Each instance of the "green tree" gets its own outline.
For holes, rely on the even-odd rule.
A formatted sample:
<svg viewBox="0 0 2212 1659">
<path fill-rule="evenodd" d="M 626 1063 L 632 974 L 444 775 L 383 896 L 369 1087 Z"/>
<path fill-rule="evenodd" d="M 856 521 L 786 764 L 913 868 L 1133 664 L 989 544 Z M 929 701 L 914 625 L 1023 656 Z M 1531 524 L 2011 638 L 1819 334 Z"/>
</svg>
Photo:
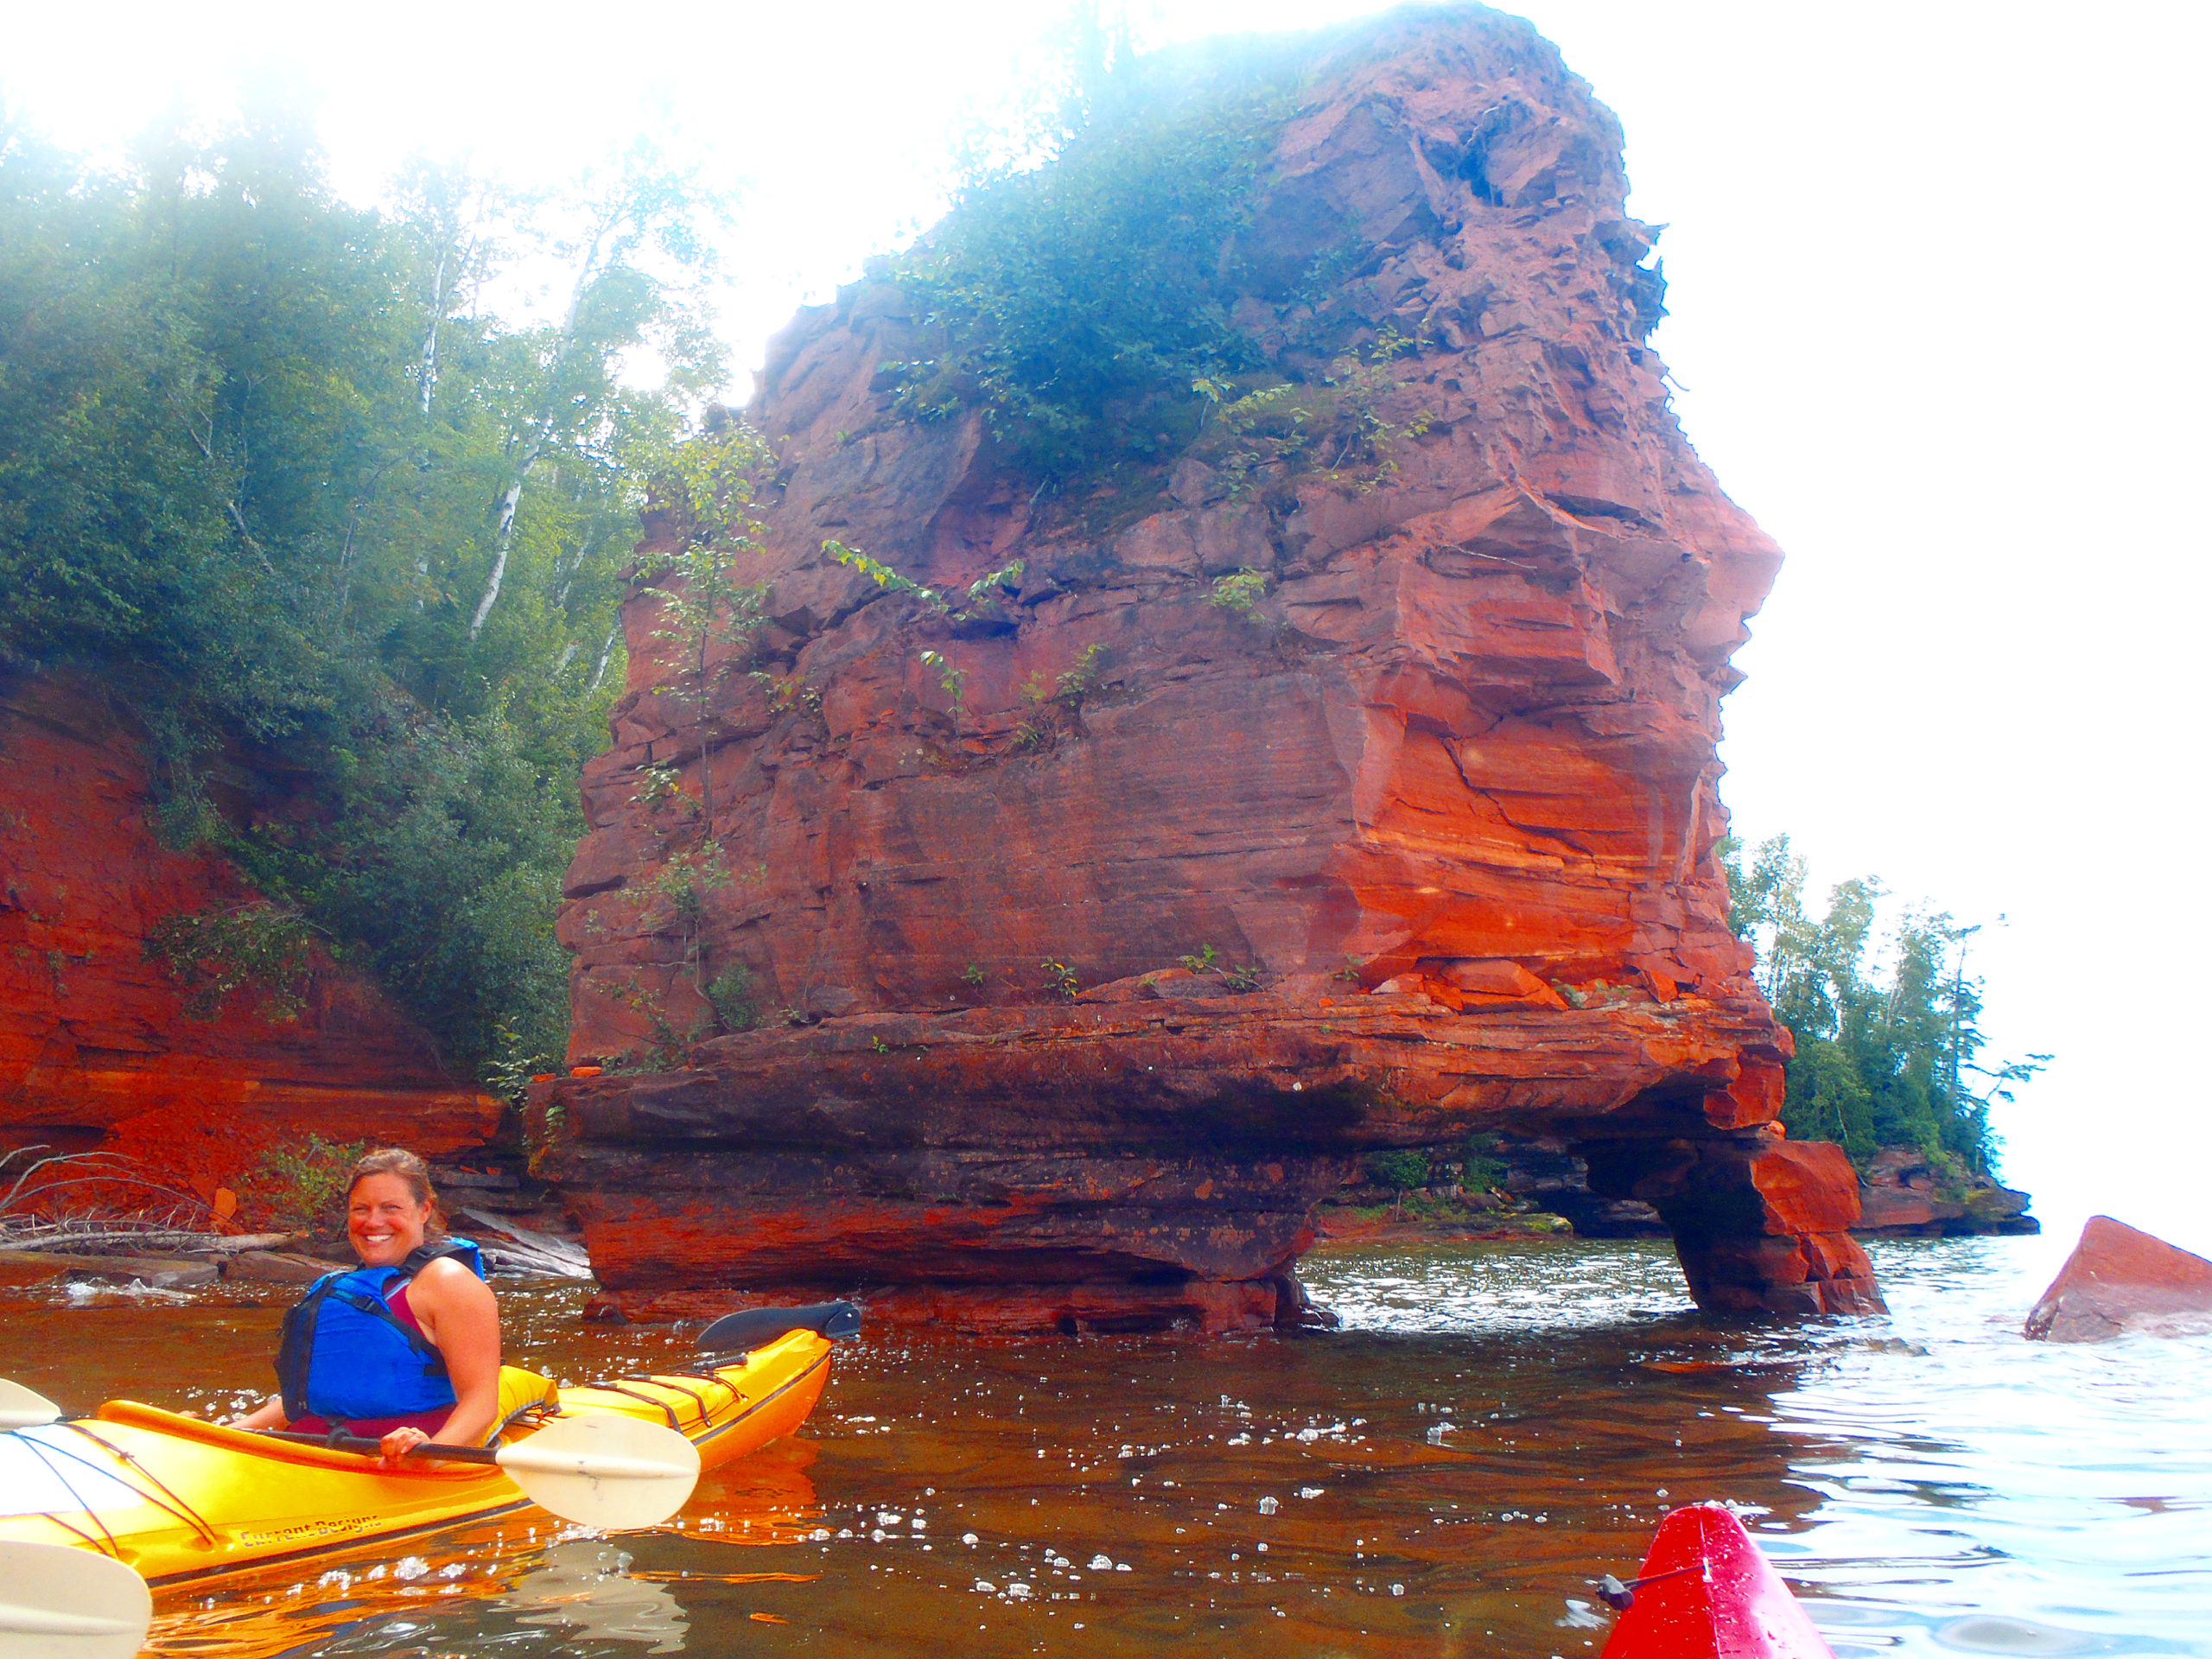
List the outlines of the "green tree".
<svg viewBox="0 0 2212 1659">
<path fill-rule="evenodd" d="M 696 169 L 674 168 L 654 143 L 640 139 L 609 178 L 587 176 L 563 207 L 560 229 L 540 238 L 571 272 L 570 289 L 561 323 L 535 340 L 537 372 L 517 391 L 505 452 L 506 482 L 499 501 L 492 563 L 467 630 L 477 639 L 500 595 L 513 545 L 522 492 L 538 466 L 557 453 L 588 466 L 610 414 L 623 403 L 618 372 L 626 350 L 659 334 L 654 344 L 676 346 L 674 377 L 698 390 L 719 378 L 721 358 L 710 332 L 685 303 L 686 292 L 715 269 L 712 245 L 700 234 L 699 219 L 722 211 L 723 199 L 701 187 Z M 693 279 L 686 284 L 654 272 L 639 256 L 657 253 L 662 270 Z"/>
<path fill-rule="evenodd" d="M 118 174 L 91 169 L 0 113 L 0 669 L 86 670 L 137 711 L 153 736 L 162 833 L 227 853 L 280 915 L 298 914 L 334 952 L 372 970 L 435 1036 L 449 1065 L 489 1077 L 550 1064 L 566 1043 L 566 960 L 550 936 L 560 874 L 582 824 L 574 779 L 603 742 L 626 575 L 650 481 L 679 455 L 722 359 L 705 326 L 703 225 L 721 202 L 647 145 L 565 200 L 520 200 L 460 171 L 411 165 L 381 211 L 351 208 L 331 191 L 301 108 L 267 99 L 211 141 L 157 128 Z M 524 257 L 561 259 L 571 276 L 558 319 L 506 321 L 487 308 L 486 283 Z M 181 972 L 216 983 L 259 961 L 230 918 L 185 918 L 170 929 Z M 201 785 L 218 754 L 286 778 L 287 810 L 222 818 Z M 658 384 L 638 385 L 626 364 L 659 363 Z"/>
<path fill-rule="evenodd" d="M 1230 315 L 1236 297 L 1234 244 L 1277 113 L 1273 92 L 1230 83 L 1203 92 L 1154 78 L 1130 51 L 1125 29 L 1100 26 L 1094 10 L 1078 15 L 1069 43 L 1068 91 L 1046 128 L 1001 142 L 995 159 L 973 163 L 944 221 L 888 270 L 940 330 L 943 349 L 930 359 L 895 365 L 906 376 L 898 406 L 909 418 L 934 419 L 976 400 L 1020 465 L 1051 480 L 1111 456 L 1160 454 L 1187 442 L 1217 391 L 1262 359 Z"/>
<path fill-rule="evenodd" d="M 1410 1189 L 1425 1185 L 1432 1173 L 1432 1162 L 1428 1154 L 1418 1150 L 1399 1149 L 1370 1153 L 1363 1160 L 1370 1180 L 1394 1190 L 1394 1212 L 1402 1216 L 1404 1194 Z"/>
<path fill-rule="evenodd" d="M 711 842 L 715 805 L 709 718 L 721 677 L 750 666 L 752 640 L 765 620 L 760 609 L 766 587 L 737 581 L 736 560 L 758 550 L 753 480 L 773 468 L 773 452 L 759 435 L 728 411 L 716 410 L 703 434 L 671 453 L 658 476 L 669 505 L 681 509 L 679 545 L 640 576 L 641 586 L 658 598 L 661 622 L 655 633 L 674 645 L 681 679 L 679 694 L 691 704 L 701 774 L 702 834 Z"/>
<path fill-rule="evenodd" d="M 1970 944 L 1980 928 L 1958 925 L 1947 912 L 1907 910 L 1890 933 L 1885 955 L 1874 957 L 1876 908 L 1885 889 L 1870 877 L 1848 880 L 1833 887 L 1826 912 L 1815 917 L 1805 909 L 1806 863 L 1781 835 L 1760 843 L 1746 866 L 1740 845 L 1730 839 L 1717 849 L 1730 880 L 1732 926 L 1760 949 L 1759 986 L 1796 1039 L 1783 1121 L 1793 1135 L 1835 1140 L 1862 1166 L 1882 1147 L 1910 1145 L 1982 1174 L 1993 1173 L 1998 1144 L 1990 1109 L 2045 1067 L 2050 1055 L 1985 1065 L 1982 982 L 1967 971 Z"/>
</svg>

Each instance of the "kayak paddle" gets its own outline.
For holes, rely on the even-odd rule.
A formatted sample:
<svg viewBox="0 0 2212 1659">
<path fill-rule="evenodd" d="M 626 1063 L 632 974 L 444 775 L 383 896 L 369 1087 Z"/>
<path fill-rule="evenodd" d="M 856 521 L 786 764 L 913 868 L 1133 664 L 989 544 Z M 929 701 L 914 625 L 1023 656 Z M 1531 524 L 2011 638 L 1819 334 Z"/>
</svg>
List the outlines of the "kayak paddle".
<svg viewBox="0 0 2212 1659">
<path fill-rule="evenodd" d="M 696 1344 L 698 1353 L 713 1356 L 734 1354 L 761 1347 L 793 1330 L 808 1329 L 833 1342 L 857 1336 L 862 1326 L 862 1309 L 849 1300 L 796 1306 L 772 1306 L 741 1310 L 716 1319 L 701 1332 Z"/>
<path fill-rule="evenodd" d="M 136 1570 L 112 1557 L 71 1545 L 0 1541 L 0 1659 L 135 1659 L 143 1646 L 152 1614 L 150 1591 Z"/>
<path fill-rule="evenodd" d="M 0 1431 L 48 1424 L 58 1421 L 61 1415 L 60 1409 L 51 1402 L 21 1384 L 0 1377 Z"/>
<path fill-rule="evenodd" d="M 414 1448 L 407 1456 L 498 1465 L 531 1501 L 562 1518 L 606 1531 L 648 1527 L 667 1520 L 690 1499 L 702 1468 L 698 1450 L 686 1437 L 663 1426 L 616 1413 L 556 1416 L 516 1444 L 497 1447 L 425 1444 Z M 379 1440 L 348 1435 L 263 1430 L 269 1438 L 372 1455 L 380 1451 Z"/>
</svg>

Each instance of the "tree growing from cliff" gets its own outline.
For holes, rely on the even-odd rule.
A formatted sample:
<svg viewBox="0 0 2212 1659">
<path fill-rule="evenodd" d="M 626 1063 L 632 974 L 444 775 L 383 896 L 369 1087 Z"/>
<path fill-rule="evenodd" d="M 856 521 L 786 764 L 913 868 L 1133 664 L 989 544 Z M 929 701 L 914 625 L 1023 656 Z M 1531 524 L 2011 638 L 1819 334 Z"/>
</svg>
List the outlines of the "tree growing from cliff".
<svg viewBox="0 0 2212 1659">
<path fill-rule="evenodd" d="M 1206 400 L 1202 389 L 1260 365 L 1255 346 L 1232 321 L 1235 265 L 1229 255 L 1275 117 L 1272 93 L 1240 90 L 1184 102 L 1151 85 L 1125 40 L 1093 22 L 1073 31 L 1069 90 L 1052 129 L 1000 144 L 996 158 L 973 165 L 945 221 L 890 269 L 943 334 L 938 357 L 892 366 L 904 376 L 896 406 L 907 418 L 938 419 L 976 398 L 1019 464 L 1050 481 L 1114 455 L 1164 454 L 1195 431 Z"/>
<path fill-rule="evenodd" d="M 265 900 L 251 900 L 221 909 L 165 917 L 149 931 L 143 948 L 146 959 L 162 963 L 172 979 L 186 988 L 185 1013 L 195 1019 L 214 1020 L 235 991 L 256 993 L 262 1017 L 276 1024 L 296 1020 L 302 1009 L 312 971 L 313 931 L 297 910 Z"/>
<path fill-rule="evenodd" d="M 302 110 L 266 101 L 211 141 L 157 129 L 118 173 L 90 168 L 16 127 L 0 125 L 0 671 L 79 670 L 140 717 L 151 736 L 166 837 L 226 853 L 274 906 L 296 912 L 399 995 L 458 1073 L 543 1070 L 566 1044 L 566 959 L 550 934 L 560 875 L 582 824 L 573 780 L 605 741 L 619 607 L 646 480 L 689 430 L 699 390 L 721 372 L 696 289 L 708 195 L 664 160 L 639 151 L 577 204 L 520 201 L 453 170 L 413 165 L 379 210 L 350 207 L 330 189 Z M 550 248 L 573 272 L 557 318 L 499 317 L 486 299 L 497 275 Z M 197 953 L 177 970 L 196 985 L 263 966 L 219 916 L 179 925 Z M 249 777 L 282 779 L 283 810 L 216 810 L 204 781 L 217 755 Z"/>
<path fill-rule="evenodd" d="M 978 408 L 1014 468 L 1091 524 L 1144 503 L 1173 458 L 1185 454 L 1209 464 L 1237 496 L 1300 474 L 1360 494 L 1382 489 L 1399 472 L 1399 450 L 1434 424 L 1408 391 L 1422 341 L 1376 319 L 1355 278 L 1384 257 L 1351 214 L 1311 216 L 1297 231 L 1311 245 L 1286 248 L 1281 225 L 1250 234 L 1277 138 L 1297 107 L 1299 70 L 1259 43 L 1207 58 L 1137 56 L 1125 29 L 1079 7 L 1066 46 L 1064 93 L 1046 118 L 1015 124 L 976 147 L 950 214 L 906 254 L 874 268 L 914 298 L 936 339 L 931 356 L 882 365 L 898 379 L 894 414 L 920 423 Z"/>
<path fill-rule="evenodd" d="M 690 703 L 700 767 L 703 835 L 710 844 L 714 837 L 715 801 L 710 725 L 718 678 L 747 664 L 753 637 L 763 623 L 764 585 L 741 583 L 735 572 L 740 556 L 758 550 L 753 480 L 773 470 L 773 451 L 758 434 L 727 411 L 717 411 L 701 435 L 665 454 L 657 476 L 665 505 L 679 526 L 677 546 L 640 575 L 640 587 L 658 596 L 660 619 L 655 636 L 671 644 L 683 677 L 676 694 Z"/>
<path fill-rule="evenodd" d="M 1992 1109 L 2045 1067 L 2050 1054 L 1985 1065 L 1983 982 L 1967 972 L 1970 946 L 1980 927 L 1959 925 L 1947 912 L 1906 910 L 1884 940 L 1876 933 L 1877 909 L 1885 890 L 1872 878 L 1853 878 L 1833 887 L 1826 911 L 1815 916 L 1806 908 L 1807 861 L 1779 835 L 1759 844 L 1746 864 L 1741 846 L 1730 839 L 1717 850 L 1730 880 L 1732 928 L 1759 948 L 1759 986 L 1796 1039 L 1783 1121 L 1794 1135 L 1836 1140 L 1862 1166 L 1883 1146 L 1910 1146 L 1978 1173 L 1992 1174 L 1999 1142 L 1990 1121 Z"/>
</svg>

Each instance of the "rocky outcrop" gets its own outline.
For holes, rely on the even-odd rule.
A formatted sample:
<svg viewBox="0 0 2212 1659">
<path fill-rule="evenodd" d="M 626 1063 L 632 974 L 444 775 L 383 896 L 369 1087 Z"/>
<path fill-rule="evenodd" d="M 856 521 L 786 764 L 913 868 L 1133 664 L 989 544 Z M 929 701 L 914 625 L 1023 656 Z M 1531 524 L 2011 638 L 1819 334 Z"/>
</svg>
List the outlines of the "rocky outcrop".
<svg viewBox="0 0 2212 1659">
<path fill-rule="evenodd" d="M 295 1018 L 271 1019 L 251 988 L 232 995 L 212 1019 L 188 1014 L 186 993 L 146 951 L 149 935 L 165 918 L 239 905 L 254 898 L 223 860 L 168 849 L 154 834 L 143 735 L 89 682 L 21 677 L 0 681 L 0 1145 L 118 1151 L 146 1177 L 207 1197 L 240 1182 L 268 1148 L 315 1133 L 338 1141 L 375 1138 L 437 1155 L 481 1143 L 498 1128 L 499 1103 L 442 1071 L 425 1039 L 376 988 L 324 961 L 315 963 Z"/>
<path fill-rule="evenodd" d="M 1314 40 L 1236 250 L 1249 278 L 1235 317 L 1287 383 L 1319 385 L 1339 352 L 1364 361 L 1387 467 L 1261 466 L 1241 486 L 1192 454 L 1128 464 L 1072 500 L 1011 469 L 977 411 L 917 423 L 895 405 L 901 366 L 939 351 L 929 321 L 892 281 L 868 280 L 801 316 L 773 347 L 753 422 L 779 446 L 765 534 L 736 575 L 765 586 L 767 626 L 702 683 L 670 659 L 649 593 L 627 609 L 632 681 L 584 785 L 591 830 L 570 871 L 562 935 L 575 951 L 574 1058 L 651 1067 L 540 1088 L 541 1164 L 581 1212 L 613 1311 L 704 1312 L 760 1294 L 874 1287 L 885 1311 L 1013 1325 L 1245 1325 L 1294 1317 L 1311 1205 L 1368 1149 L 1455 1142 L 1474 1130 L 1553 1137 L 1587 1158 L 1603 1198 L 1654 1205 L 1681 1239 L 1691 1283 L 1708 1306 L 1799 1311 L 1876 1306 L 1848 1165 L 1776 1138 L 1788 1039 L 1751 984 L 1716 864 L 1719 703 L 1780 553 L 1723 494 L 1679 433 L 1646 335 L 1656 313 L 1651 228 L 1626 218 L 1618 124 L 1525 22 L 1472 7 L 1402 14 Z M 827 556 L 832 538 L 944 592 L 1022 564 L 964 620 L 915 602 Z M 1332 292 L 1295 292 L 1320 255 L 1350 248 Z M 650 570 L 671 547 L 664 523 L 639 554 Z"/>
<path fill-rule="evenodd" d="M 2104 1215 L 2088 1219 L 2077 1245 L 2029 1315 L 2024 1332 L 2028 1339 L 2067 1342 L 2101 1341 L 2134 1331 L 2161 1334 L 2196 1334 L 2212 1329 L 2212 1262 Z"/>
<path fill-rule="evenodd" d="M 1899 1147 L 1881 1148 L 1868 1164 L 1861 1185 L 1861 1219 L 1855 1230 L 1859 1235 L 1898 1237 L 1993 1234 L 2026 1235 L 2041 1232 L 2040 1223 L 2027 1212 L 2032 1198 L 2026 1192 L 2004 1186 L 1985 1175 L 1958 1176 L 1936 1167 L 1920 1148 Z"/>
</svg>

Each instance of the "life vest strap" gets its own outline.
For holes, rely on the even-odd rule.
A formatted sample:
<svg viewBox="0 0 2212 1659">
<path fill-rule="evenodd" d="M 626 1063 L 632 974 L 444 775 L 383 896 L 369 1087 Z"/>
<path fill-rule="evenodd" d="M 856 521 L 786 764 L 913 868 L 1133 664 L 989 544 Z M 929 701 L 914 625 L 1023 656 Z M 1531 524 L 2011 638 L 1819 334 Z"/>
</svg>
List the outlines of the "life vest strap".
<svg viewBox="0 0 2212 1659">
<path fill-rule="evenodd" d="M 390 1268 L 359 1268 L 333 1272 L 317 1279 L 284 1317 L 276 1366 L 286 1416 L 295 1420 L 310 1414 L 309 1378 L 317 1328 L 324 1304 L 332 1298 L 398 1332 L 414 1351 L 424 1357 L 423 1376 L 444 1378 L 449 1375 L 440 1350 L 421 1330 L 399 1318 L 386 1299 L 395 1286 L 408 1283 L 432 1262 L 447 1257 L 461 1258 L 480 1278 L 486 1277 L 480 1248 L 470 1239 L 451 1236 L 419 1245 L 399 1263 Z"/>
</svg>

